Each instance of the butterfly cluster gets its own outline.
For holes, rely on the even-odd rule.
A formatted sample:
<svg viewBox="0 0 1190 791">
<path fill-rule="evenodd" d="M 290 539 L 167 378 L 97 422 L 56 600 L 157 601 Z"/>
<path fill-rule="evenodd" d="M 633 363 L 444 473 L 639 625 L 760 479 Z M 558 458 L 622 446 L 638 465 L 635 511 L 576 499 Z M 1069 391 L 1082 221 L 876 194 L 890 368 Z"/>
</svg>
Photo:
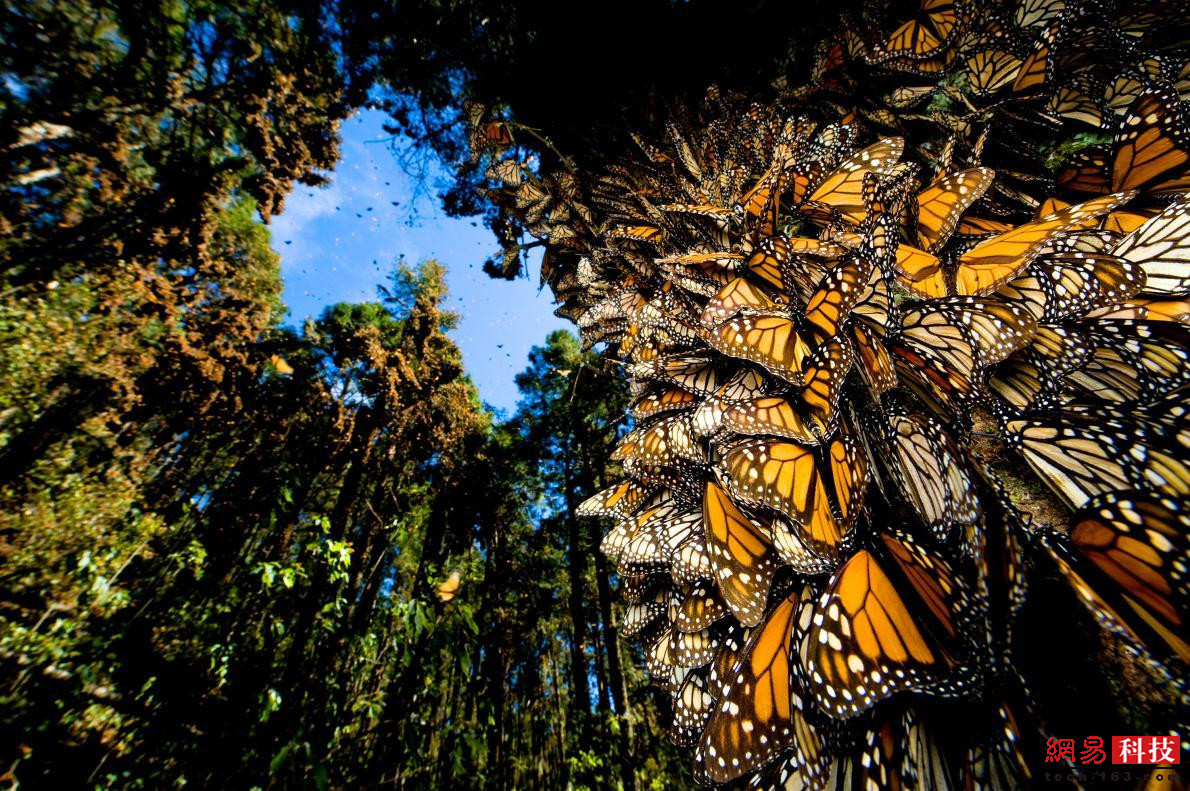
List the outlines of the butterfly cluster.
<svg viewBox="0 0 1190 791">
<path fill-rule="evenodd" d="M 822 45 L 811 80 L 764 104 L 712 90 L 701 107 L 674 106 L 652 130 L 635 130 L 601 171 L 536 173 L 502 137 L 488 175 L 525 228 L 548 243 L 542 275 L 585 338 L 623 365 L 633 389 L 632 428 L 615 451 L 627 478 L 584 502 L 578 513 L 611 520 L 600 549 L 615 562 L 626 604 L 621 631 L 644 641 L 648 673 L 673 699 L 673 739 L 691 749 L 699 782 L 793 788 L 1021 788 L 1039 770 L 1026 747 L 1043 727 L 1015 661 L 1015 622 L 1032 574 L 1060 575 L 1106 633 L 1155 679 L 1174 712 L 1187 710 L 1190 453 L 1190 141 L 1185 116 L 1190 87 L 1185 10 L 1176 4 L 1024 0 L 1004 4 L 925 0 L 911 20 L 895 20 L 878 4 Z M 1159 726 L 1177 730 L 1181 714 Z"/>
</svg>

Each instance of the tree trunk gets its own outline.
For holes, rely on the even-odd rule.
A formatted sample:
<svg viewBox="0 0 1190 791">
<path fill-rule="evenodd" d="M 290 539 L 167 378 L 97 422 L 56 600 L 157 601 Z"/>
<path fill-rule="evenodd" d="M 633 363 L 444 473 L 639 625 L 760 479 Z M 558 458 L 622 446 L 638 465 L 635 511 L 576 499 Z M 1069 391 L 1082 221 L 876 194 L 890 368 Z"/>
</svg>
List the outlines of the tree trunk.
<svg viewBox="0 0 1190 791">
<path fill-rule="evenodd" d="M 586 553 L 582 541 L 584 530 L 574 514 L 574 461 L 568 443 L 564 465 L 564 481 L 566 505 L 565 523 L 568 537 L 567 552 L 567 563 L 569 582 L 568 607 L 571 624 L 570 657 L 572 692 L 572 700 L 580 735 L 579 742 L 584 745 L 589 742 L 590 689 L 585 651 L 587 619 L 585 607 L 584 584 L 586 568 Z"/>
</svg>

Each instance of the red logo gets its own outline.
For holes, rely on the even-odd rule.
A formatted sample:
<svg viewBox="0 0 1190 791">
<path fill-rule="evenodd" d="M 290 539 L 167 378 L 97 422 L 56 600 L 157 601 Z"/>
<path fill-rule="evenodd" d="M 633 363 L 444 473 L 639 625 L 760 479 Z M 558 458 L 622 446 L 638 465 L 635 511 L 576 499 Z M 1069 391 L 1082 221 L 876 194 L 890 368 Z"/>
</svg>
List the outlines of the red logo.
<svg viewBox="0 0 1190 791">
<path fill-rule="evenodd" d="M 1180 764 L 1180 739 L 1176 736 L 1112 736 L 1111 760 L 1112 764 L 1133 764 L 1142 765 L 1165 764 Z"/>
</svg>

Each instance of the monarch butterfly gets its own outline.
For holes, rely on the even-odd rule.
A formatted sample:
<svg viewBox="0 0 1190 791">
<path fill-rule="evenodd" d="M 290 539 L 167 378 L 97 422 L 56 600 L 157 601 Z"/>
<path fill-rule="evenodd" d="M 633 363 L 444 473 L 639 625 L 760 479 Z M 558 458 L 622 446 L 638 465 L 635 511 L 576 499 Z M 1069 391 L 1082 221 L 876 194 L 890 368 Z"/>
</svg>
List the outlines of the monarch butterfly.
<svg viewBox="0 0 1190 791">
<path fill-rule="evenodd" d="M 656 531 L 655 521 L 664 521 L 667 509 L 657 509 L 663 511 L 663 516 L 659 517 L 651 511 L 638 518 L 634 527 L 629 530 L 629 537 L 616 560 L 618 568 L 629 568 L 659 565 L 664 564 L 666 560 L 661 543 Z"/>
<path fill-rule="evenodd" d="M 664 239 L 665 233 L 662 229 L 652 226 L 627 226 L 619 228 L 615 228 L 607 232 L 607 237 L 658 244 Z"/>
<path fill-rule="evenodd" d="M 576 514 L 580 516 L 611 516 L 620 517 L 628 515 L 637 507 L 643 504 L 655 488 L 636 480 L 626 480 L 605 489 L 581 503 L 576 509 Z"/>
<path fill-rule="evenodd" d="M 662 630 L 658 635 L 652 637 L 645 650 L 645 658 L 646 670 L 650 678 L 654 683 L 667 689 L 672 689 L 676 681 L 676 666 L 675 658 L 671 653 L 671 643 L 669 631 Z"/>
<path fill-rule="evenodd" d="M 675 284 L 690 292 L 704 296 L 709 296 L 733 279 L 738 268 L 730 263 L 725 263 L 723 257 L 707 254 L 703 260 L 674 263 L 666 263 L 658 259 L 657 263 L 665 268 L 666 272 L 671 275 Z M 684 256 L 689 259 L 695 256 Z"/>
<path fill-rule="evenodd" d="M 842 530 L 832 513 L 826 492 L 827 482 L 820 471 L 819 462 L 814 446 L 779 440 L 743 440 L 724 449 L 720 466 L 724 473 L 723 480 L 728 489 L 743 502 L 772 509 L 796 522 L 801 537 L 813 552 L 822 557 L 834 557 L 842 539 Z"/>
<path fill-rule="evenodd" d="M 702 741 L 705 769 L 710 780 L 716 783 L 728 782 L 767 763 L 785 750 L 792 748 L 797 751 L 796 761 L 803 766 L 815 763 L 821 751 L 821 741 L 802 711 L 803 704 L 792 651 L 795 625 L 803 596 L 809 593 L 795 590 L 778 605 L 748 641 L 731 672 L 730 681 L 723 698 L 710 717 Z"/>
<path fill-rule="evenodd" d="M 1040 220 L 1049 217 L 1054 214 L 1071 206 L 1072 204 L 1066 201 L 1053 197 L 1049 197 L 1042 201 L 1038 206 L 1035 212 L 1034 220 Z"/>
<path fill-rule="evenodd" d="M 1094 193 L 1117 192 L 1138 189 L 1157 194 L 1176 194 L 1190 189 L 1190 174 L 1186 171 L 1190 162 L 1190 142 L 1176 92 L 1166 88 L 1154 88 L 1140 95 L 1131 104 L 1113 143 L 1110 154 L 1092 152 L 1083 154 L 1058 176 L 1058 185 L 1077 191 Z"/>
<path fill-rule="evenodd" d="M 833 268 L 807 302 L 804 312 L 804 318 L 814 334 L 817 342 L 821 343 L 835 337 L 841 324 L 848 318 L 852 309 L 865 295 L 865 288 L 872 273 L 873 263 L 867 258 L 849 258 Z"/>
<path fill-rule="evenodd" d="M 654 379 L 672 384 L 701 395 L 710 395 L 722 384 L 723 366 L 714 359 L 705 355 L 681 355 L 639 364 L 629 367 L 629 374 L 634 378 L 640 380 Z"/>
<path fill-rule="evenodd" d="M 1018 26 L 1025 27 L 1048 25 L 1059 16 L 1066 7 L 1066 0 L 1024 0 L 1018 4 L 1015 16 L 1015 21 Z"/>
<path fill-rule="evenodd" d="M 870 477 L 870 467 L 865 446 L 850 429 L 845 427 L 831 439 L 827 451 L 831 473 L 832 490 L 841 528 L 845 531 L 850 530 L 858 516 L 864 501 Z"/>
<path fill-rule="evenodd" d="M 555 203 L 552 197 L 536 181 L 526 180 L 519 185 L 515 194 L 515 201 L 517 206 L 524 214 L 526 223 L 530 225 L 537 224 L 545 214 Z"/>
<path fill-rule="evenodd" d="M 773 549 L 760 524 L 743 513 L 724 489 L 713 482 L 707 482 L 703 503 L 703 519 L 706 529 L 706 544 L 720 594 L 723 600 L 742 624 L 749 626 L 757 625 L 762 620 L 773 574 L 779 565 Z"/>
<path fill-rule="evenodd" d="M 969 82 L 975 94 L 984 95 L 993 93 L 1014 82 L 1022 66 L 1022 61 L 1010 53 L 999 50 L 986 50 L 975 54 L 967 60 Z"/>
<path fill-rule="evenodd" d="M 766 435 L 790 439 L 807 444 L 816 444 L 819 437 L 798 412 L 792 402 L 785 397 L 773 396 L 766 396 L 723 407 L 722 424 L 735 433 L 746 435 Z"/>
<path fill-rule="evenodd" d="M 1019 305 L 992 298 L 955 297 L 906 312 L 902 324 L 900 340 L 893 348 L 894 355 L 910 364 L 904 370 L 913 378 L 924 381 L 950 406 L 972 394 L 979 374 L 986 368 L 1002 360 L 1029 341 L 1036 327 L 1035 318 Z"/>
<path fill-rule="evenodd" d="M 897 379 L 894 363 L 882 339 L 872 330 L 861 324 L 857 323 L 851 327 L 852 335 L 861 365 L 859 371 L 877 398 L 896 387 Z"/>
<path fill-rule="evenodd" d="M 504 159 L 493 163 L 485 172 L 484 176 L 490 180 L 503 182 L 506 186 L 513 187 L 519 186 L 523 182 L 524 174 L 521 163 L 511 159 Z"/>
<path fill-rule="evenodd" d="M 1021 748 L 1022 742 L 1021 734 L 1011 707 L 1002 702 L 995 713 L 999 726 L 971 740 L 962 754 L 960 774 L 965 779 L 965 787 L 975 789 L 1026 788 L 1030 786 L 1031 772 Z"/>
<path fill-rule="evenodd" d="M 1108 173 L 1109 161 L 1109 154 L 1099 150 L 1090 149 L 1074 155 L 1068 166 L 1057 175 L 1056 182 L 1062 188 L 1082 193 L 1103 194 L 1110 192 L 1111 185 Z"/>
<path fill-rule="evenodd" d="M 668 204 L 659 206 L 658 210 L 668 213 L 687 214 L 708 218 L 726 223 L 739 217 L 734 210 L 711 204 Z"/>
<path fill-rule="evenodd" d="M 889 424 L 889 441 L 895 474 L 902 482 L 902 488 L 923 522 L 944 539 L 953 526 L 973 524 L 981 514 L 981 506 L 967 467 L 950 435 L 937 421 L 925 414 L 892 415 Z"/>
<path fill-rule="evenodd" d="M 700 460 L 701 452 L 693 435 L 688 416 L 683 413 L 662 418 L 651 424 L 633 430 L 621 440 L 611 456 L 612 460 L 624 461 L 629 468 L 638 465 L 670 465 L 677 459 Z"/>
<path fill-rule="evenodd" d="M 699 531 L 691 536 L 676 548 L 671 557 L 671 575 L 674 582 L 680 585 L 692 584 L 704 580 L 712 580 L 715 575 L 707 547 L 705 536 Z"/>
<path fill-rule="evenodd" d="M 1152 213 L 1118 211 L 1113 212 L 1103 219 L 1102 228 L 1107 231 L 1125 235 L 1130 234 L 1139 228 L 1152 217 Z"/>
<path fill-rule="evenodd" d="M 672 561 L 682 547 L 690 542 L 692 538 L 701 535 L 703 527 L 701 509 L 684 498 L 675 496 L 654 512 L 646 509 L 638 518 L 638 533 L 644 536 L 643 543 L 638 545 L 635 537 L 628 545 L 617 562 L 617 566 L 622 570 L 633 563 L 663 565 Z"/>
<path fill-rule="evenodd" d="M 990 391 L 1013 407 L 1019 412 L 1039 405 L 1045 395 L 1056 391 L 1058 377 L 1052 375 L 1050 371 L 1026 359 L 1018 359 L 1014 357 L 999 365 L 988 378 L 988 386 Z"/>
<path fill-rule="evenodd" d="M 1049 62 L 1051 50 L 1051 43 L 1047 40 L 1043 40 L 1024 60 L 1017 74 L 1013 87 L 1013 93 L 1026 93 L 1045 84 L 1049 77 Z"/>
<path fill-rule="evenodd" d="M 1096 87 L 1086 79 L 1077 79 L 1058 87 L 1047 105 L 1047 110 L 1053 115 L 1082 122 L 1094 127 L 1100 127 L 1103 122 L 1103 114 L 1099 103 L 1093 96 Z"/>
<path fill-rule="evenodd" d="M 678 746 L 691 746 L 698 742 L 704 731 L 716 699 L 709 689 L 705 672 L 698 670 L 688 671 L 673 698 L 673 721 L 671 731 L 671 737 Z"/>
<path fill-rule="evenodd" d="M 741 367 L 737 372 L 726 380 L 715 392 L 716 398 L 731 401 L 742 401 L 764 393 L 771 392 L 774 388 L 769 377 L 762 373 L 760 369 L 749 367 Z"/>
<path fill-rule="evenodd" d="M 995 178 L 995 172 L 987 168 L 973 168 L 940 177 L 918 196 L 917 236 L 919 245 L 926 251 L 936 251 L 948 240 L 957 226 L 962 215 L 970 205 L 981 198 Z"/>
<path fill-rule="evenodd" d="M 701 668 L 710 663 L 719 647 L 720 639 L 712 630 L 708 629 L 690 632 L 681 631 L 671 626 L 669 633 L 669 643 L 668 655 L 672 660 L 673 666 L 677 668 Z"/>
<path fill-rule="evenodd" d="M 913 20 L 905 23 L 895 30 L 884 45 L 882 54 L 889 57 L 904 57 L 914 59 L 925 58 L 934 54 L 948 42 L 958 20 L 958 15 L 953 0 L 922 0 L 918 13 Z"/>
<path fill-rule="evenodd" d="M 866 727 L 864 739 L 855 752 L 842 754 L 832 766 L 826 787 L 840 791 L 858 791 L 862 789 L 892 790 L 905 788 L 938 789 L 944 791 L 959 788 L 949 758 L 933 732 L 913 708 L 906 708 L 901 713 L 885 713 Z"/>
<path fill-rule="evenodd" d="M 632 604 L 640 603 L 657 590 L 659 582 L 664 578 L 651 570 L 622 573 L 620 577 L 620 593 L 625 602 Z"/>
<path fill-rule="evenodd" d="M 703 526 L 701 510 L 696 503 L 691 503 L 682 498 L 674 498 L 675 506 L 660 516 L 651 520 L 649 525 L 661 546 L 664 561 L 671 561 L 681 546 L 685 544 L 693 537 L 701 534 Z"/>
<path fill-rule="evenodd" d="M 1082 316 L 1094 309 L 1123 301 L 1138 292 L 1145 281 L 1144 272 L 1135 264 L 1116 255 L 1077 253 L 1057 253 L 1040 256 L 1030 264 L 1027 271 L 1035 277 L 1045 295 L 1043 312 L 1039 319 L 1048 322 L 1058 321 L 1067 317 Z"/>
<path fill-rule="evenodd" d="M 1148 293 L 1178 295 L 1190 294 L 1190 197 L 1184 197 L 1171 204 L 1159 214 L 1146 222 L 1118 245 L 1112 253 L 1128 261 L 1138 264 L 1145 273 L 1144 291 Z"/>
<path fill-rule="evenodd" d="M 1014 506 L 1006 488 L 987 466 L 973 460 L 972 466 L 980 497 L 984 504 L 984 519 L 980 528 L 967 530 L 966 543 L 973 551 L 977 573 L 974 587 L 980 601 L 986 607 L 985 622 L 985 653 L 988 658 L 988 667 L 996 674 L 1010 674 L 1015 653 L 1014 629 L 1018 612 L 1025 602 L 1027 588 L 1022 538 L 1030 519 Z"/>
<path fill-rule="evenodd" d="M 1149 401 L 1180 386 L 1190 378 L 1190 336 L 1179 326 L 1159 321 L 1119 321 L 1093 323 L 1069 333 L 1067 338 L 1075 349 L 1062 351 L 1061 362 L 1050 367 L 1064 375 L 1064 384 L 1078 388 L 1097 399 L 1120 402 Z"/>
<path fill-rule="evenodd" d="M 631 603 L 625 608 L 621 623 L 621 633 L 630 637 L 639 634 L 655 623 L 658 619 L 668 612 L 670 601 L 670 595 L 668 590 L 660 589 L 652 597 L 635 603 Z"/>
<path fill-rule="evenodd" d="M 794 255 L 799 249 L 811 256 L 826 256 L 838 247 L 817 240 L 789 239 L 779 235 L 766 239 L 756 247 L 746 264 L 747 271 L 766 285 L 774 288 L 780 293 L 789 295 L 800 294 L 800 289 L 804 287 L 803 282 L 817 282 L 821 274 L 821 266 L 804 255 Z"/>
<path fill-rule="evenodd" d="M 785 156 L 777 155 L 778 160 L 743 197 L 741 201 L 745 213 L 760 220 L 753 230 L 754 238 L 762 239 L 771 236 L 776 230 L 780 208 L 780 197 L 783 189 L 786 166 Z"/>
<path fill-rule="evenodd" d="M 1160 192 L 1170 189 L 1181 191 L 1190 185 L 1186 178 L 1185 169 L 1190 160 L 1190 143 L 1182 117 L 1177 95 L 1167 89 L 1146 92 L 1131 104 L 1120 133 L 1115 142 L 1115 154 L 1112 167 L 1112 191 L 1120 191 L 1144 187 Z M 1153 182 L 1172 177 L 1172 182 L 1159 184 Z"/>
<path fill-rule="evenodd" d="M 705 630 L 729 616 L 730 612 L 712 587 L 706 583 L 695 585 L 682 601 L 674 618 L 674 628 L 679 631 L 691 633 Z"/>
<path fill-rule="evenodd" d="M 794 321 L 782 313 L 758 313 L 740 316 L 723 322 L 710 335 L 710 341 L 717 349 L 725 354 L 758 363 L 774 374 L 795 384 L 801 384 L 801 372 L 811 349 L 799 332 Z"/>
<path fill-rule="evenodd" d="M 1143 93 L 1148 85 L 1153 81 L 1153 77 L 1145 72 L 1142 68 L 1130 68 L 1118 74 L 1103 90 L 1104 99 L 1108 107 L 1117 114 L 1124 114 L 1135 100 Z M 1159 73 L 1156 78 L 1161 79 Z"/>
<path fill-rule="evenodd" d="M 902 242 L 897 249 L 895 265 L 901 285 L 917 296 L 927 299 L 935 299 L 947 296 L 949 292 L 947 284 L 947 274 L 939 257 Z"/>
<path fill-rule="evenodd" d="M 800 393 L 801 401 L 810 409 L 811 425 L 819 435 L 826 435 L 835 418 L 835 410 L 845 382 L 854 360 L 854 353 L 846 335 L 836 337 L 820 346 L 807 360 L 801 376 L 804 383 Z"/>
<path fill-rule="evenodd" d="M 908 109 L 922 102 L 937 89 L 933 86 L 902 86 L 893 90 L 885 99 L 887 104 L 895 109 L 903 110 Z"/>
<path fill-rule="evenodd" d="M 998 220 L 976 217 L 966 217 L 961 219 L 957 226 L 956 231 L 959 235 L 977 237 L 1000 234 L 1013 228 L 1010 224 Z"/>
<path fill-rule="evenodd" d="M 878 266 L 872 268 L 870 278 L 859 300 L 852 309 L 852 313 L 856 318 L 881 332 L 893 322 L 893 317 L 896 311 L 893 305 L 890 293 L 882 269 Z"/>
<path fill-rule="evenodd" d="M 1137 491 L 1108 492 L 1090 501 L 1073 516 L 1068 542 L 1046 534 L 1045 546 L 1073 588 L 1100 621 L 1112 631 L 1122 631 L 1158 656 L 1176 656 L 1183 662 L 1190 661 L 1190 643 L 1185 624 L 1190 615 L 1190 601 L 1186 596 L 1186 577 L 1190 562 L 1190 520 L 1185 499 L 1170 498 Z"/>
<path fill-rule="evenodd" d="M 742 278 L 735 278 L 726 284 L 709 299 L 702 313 L 700 320 L 703 325 L 712 329 L 745 309 L 752 309 L 763 311 L 777 307 L 778 302 L 761 288 Z"/>
<path fill-rule="evenodd" d="M 1167 321 L 1190 323 L 1190 301 L 1179 299 L 1167 299 L 1138 297 L 1119 304 L 1098 309 L 1087 314 L 1087 318 L 1121 319 Z"/>
<path fill-rule="evenodd" d="M 992 291 L 1022 270 L 1057 234 L 1080 227 L 1117 207 L 1131 198 L 1135 193 L 1126 192 L 1095 199 L 1060 210 L 1049 216 L 983 241 L 960 256 L 954 275 L 954 292 L 963 295 L 979 295 Z"/>
<path fill-rule="evenodd" d="M 822 205 L 839 214 L 843 220 L 857 226 L 867 214 L 867 208 L 863 199 L 864 175 L 871 174 L 882 177 L 891 176 L 904 150 L 904 139 L 899 137 L 883 139 L 851 156 L 841 164 L 818 185 L 801 208 L 802 212 L 819 221 L 832 219 L 834 214 L 817 209 L 815 205 Z"/>
<path fill-rule="evenodd" d="M 799 255 L 808 255 L 828 259 L 838 258 L 846 252 L 846 248 L 835 243 L 819 239 L 800 237 L 782 238 L 782 242 L 787 252 Z"/>
<path fill-rule="evenodd" d="M 968 595 L 949 565 L 939 556 L 922 550 L 906 533 L 892 534 L 881 534 L 873 548 L 858 550 L 831 578 L 815 607 L 802 613 L 798 625 L 802 635 L 799 652 L 809 691 L 829 715 L 842 719 L 853 717 L 872 707 L 875 703 L 899 692 L 946 684 L 963 686 L 955 672 L 960 661 L 958 616 L 968 605 Z"/>
<path fill-rule="evenodd" d="M 1072 508 L 1082 508 L 1094 496 L 1121 490 L 1138 488 L 1173 497 L 1190 496 L 1190 469 L 1184 461 L 1185 453 L 1157 432 L 1138 423 L 1125 424 L 1113 419 L 1100 420 L 1061 411 L 1025 419 L 1009 421 L 1006 426 L 1008 438 L 1042 480 Z"/>
<path fill-rule="evenodd" d="M 655 258 L 657 264 L 702 265 L 708 263 L 720 264 L 727 271 L 738 271 L 744 259 L 743 254 L 727 252 L 694 252 L 686 254 Z"/>
<path fill-rule="evenodd" d="M 631 413 L 638 421 L 666 412 L 686 409 L 697 405 L 698 399 L 695 394 L 678 387 L 671 387 L 665 389 L 652 392 L 638 398 L 630 408 Z"/>
</svg>

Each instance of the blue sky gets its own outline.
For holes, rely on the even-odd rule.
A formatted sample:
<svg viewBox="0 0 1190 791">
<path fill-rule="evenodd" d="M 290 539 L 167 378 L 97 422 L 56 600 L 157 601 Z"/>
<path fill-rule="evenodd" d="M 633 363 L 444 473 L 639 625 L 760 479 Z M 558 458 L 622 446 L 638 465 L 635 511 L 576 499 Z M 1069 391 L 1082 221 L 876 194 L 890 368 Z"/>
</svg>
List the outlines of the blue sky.
<svg viewBox="0 0 1190 791">
<path fill-rule="evenodd" d="M 297 327 L 335 302 L 372 300 L 398 256 L 412 263 L 434 257 L 446 266 L 450 291 L 449 306 L 463 317 L 453 336 L 463 351 L 465 366 L 479 388 L 483 400 L 494 407 L 511 411 L 518 397 L 512 377 L 525 367 L 530 348 L 543 342 L 549 331 L 573 326 L 554 316 L 549 289 L 538 290 L 539 249 L 530 264 L 530 278 L 510 282 L 490 279 L 482 270 L 482 262 L 499 250 L 493 235 L 476 220 L 447 218 L 432 195 L 415 197 L 415 183 L 400 167 L 383 128 L 384 113 L 364 110 L 343 124 L 342 157 L 327 186 L 320 188 L 300 186 L 287 200 L 283 213 L 271 221 L 273 247 L 282 256 L 284 299 L 290 310 L 288 322 Z"/>
</svg>

